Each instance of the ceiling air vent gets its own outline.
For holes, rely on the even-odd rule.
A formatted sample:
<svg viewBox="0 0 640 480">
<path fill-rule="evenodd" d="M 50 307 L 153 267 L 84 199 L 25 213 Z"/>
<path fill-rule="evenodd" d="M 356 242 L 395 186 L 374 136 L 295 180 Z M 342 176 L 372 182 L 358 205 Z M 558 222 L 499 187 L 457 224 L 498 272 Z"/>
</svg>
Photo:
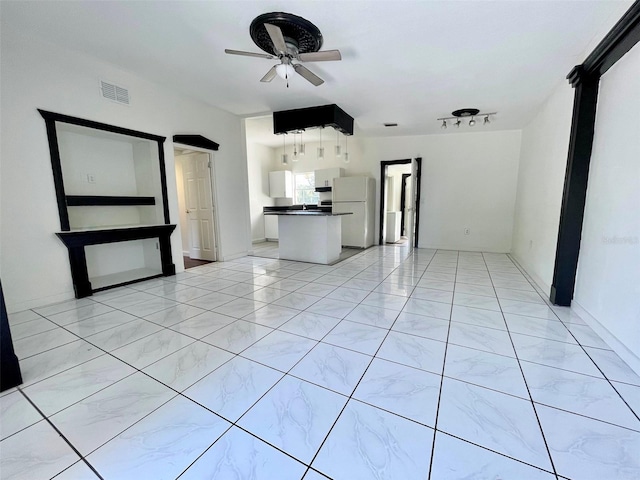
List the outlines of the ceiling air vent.
<svg viewBox="0 0 640 480">
<path fill-rule="evenodd" d="M 102 96 L 107 99 L 124 105 L 130 105 L 130 101 L 129 92 L 126 88 L 101 80 L 101 88 Z"/>
</svg>

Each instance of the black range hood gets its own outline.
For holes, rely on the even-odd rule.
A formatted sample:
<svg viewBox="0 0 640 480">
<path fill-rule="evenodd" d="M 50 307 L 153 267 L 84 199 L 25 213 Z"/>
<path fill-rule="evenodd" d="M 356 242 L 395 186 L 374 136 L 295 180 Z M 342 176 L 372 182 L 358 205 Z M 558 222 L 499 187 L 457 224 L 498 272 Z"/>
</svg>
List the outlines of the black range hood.
<svg viewBox="0 0 640 480">
<path fill-rule="evenodd" d="M 310 128 L 327 127 L 332 127 L 346 135 L 353 135 L 353 131 L 354 119 L 335 104 L 290 110 L 275 112 L 273 114 L 274 134 L 279 134 L 295 132 L 305 130 Z"/>
</svg>

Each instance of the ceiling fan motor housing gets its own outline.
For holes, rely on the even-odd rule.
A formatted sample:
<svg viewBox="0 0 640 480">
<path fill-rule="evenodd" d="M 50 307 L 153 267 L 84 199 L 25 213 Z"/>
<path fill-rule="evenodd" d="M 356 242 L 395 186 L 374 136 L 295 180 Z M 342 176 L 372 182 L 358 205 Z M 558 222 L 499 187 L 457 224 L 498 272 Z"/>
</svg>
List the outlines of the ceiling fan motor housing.
<svg viewBox="0 0 640 480">
<path fill-rule="evenodd" d="M 303 18 L 292 14 L 281 12 L 272 12 L 260 15 L 253 20 L 250 26 L 250 34 L 252 39 L 257 46 L 268 54 L 279 56 L 278 52 L 274 51 L 273 43 L 264 25 L 265 23 L 274 25 L 280 28 L 287 44 L 288 50 L 292 49 L 291 55 L 295 56 L 295 48 L 299 54 L 319 51 L 323 43 L 323 38 L 321 32 L 314 24 Z"/>
</svg>

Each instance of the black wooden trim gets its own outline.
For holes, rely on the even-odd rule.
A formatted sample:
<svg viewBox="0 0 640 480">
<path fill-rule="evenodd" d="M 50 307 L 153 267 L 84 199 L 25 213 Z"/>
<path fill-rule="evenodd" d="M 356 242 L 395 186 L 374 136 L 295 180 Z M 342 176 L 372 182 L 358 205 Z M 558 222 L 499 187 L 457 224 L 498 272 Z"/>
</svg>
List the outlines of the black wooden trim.
<svg viewBox="0 0 640 480">
<path fill-rule="evenodd" d="M 640 41 L 640 1 L 636 1 L 627 11 L 589 55 L 585 60 L 582 66 L 589 75 L 596 75 L 601 76 L 631 49 L 636 44 Z"/>
<path fill-rule="evenodd" d="M 99 292 L 124 286 L 133 284 L 152 279 L 161 277 L 166 275 L 163 273 L 157 274 L 144 277 L 137 279 L 124 282 L 103 287 L 97 288 L 92 290 L 93 293 Z"/>
<path fill-rule="evenodd" d="M 317 192 L 330 192 L 332 191 L 332 187 L 316 187 L 315 190 Z"/>
<path fill-rule="evenodd" d="M 158 238 L 162 268 L 162 275 L 166 276 L 175 275 L 175 266 L 172 260 L 170 237 L 177 225 L 166 224 L 159 225 L 111 229 L 79 231 L 68 231 L 56 233 L 68 249 L 72 277 L 76 298 L 82 298 L 90 295 L 96 291 L 112 288 L 123 284 L 112 285 L 93 290 L 89 279 L 86 259 L 85 246 L 153 238 Z M 133 280 L 124 283 L 129 284 L 145 280 L 152 277 L 145 277 Z"/>
<path fill-rule="evenodd" d="M 0 391 L 4 391 L 19 385 L 23 382 L 18 359 L 15 354 L 11 334 L 1 282 L 0 283 Z"/>
<path fill-rule="evenodd" d="M 165 141 L 166 137 L 156 135 L 103 123 L 94 121 L 38 109 L 42 117 L 47 120 L 62 122 L 110 132 L 155 141 L 161 143 Z"/>
<path fill-rule="evenodd" d="M 586 197 L 589 168 L 594 134 L 599 77 L 587 79 L 581 79 L 577 84 L 575 91 L 574 108 L 566 172 L 557 243 L 554 273 L 550 297 L 550 301 L 555 304 L 565 306 L 570 306 L 574 291 Z"/>
<path fill-rule="evenodd" d="M 400 206 L 401 210 L 401 235 L 404 236 L 405 223 L 406 193 L 407 184 L 406 186 L 407 179 L 412 175 L 410 174 L 402 174 L 401 187 L 401 202 Z"/>
<path fill-rule="evenodd" d="M 163 146 L 160 142 L 158 145 L 160 174 L 163 208 L 164 220 L 165 224 L 170 224 L 170 217 L 167 186 L 166 173 L 165 159 Z"/>
<path fill-rule="evenodd" d="M 101 196 L 79 195 L 66 195 L 66 202 L 67 206 L 125 206 L 148 205 L 155 205 L 155 197 L 131 196 Z"/>
<path fill-rule="evenodd" d="M 65 193 L 61 162 L 57 137 L 55 123 L 52 119 L 45 119 L 45 124 L 46 128 L 51 160 L 56 197 L 57 201 L 61 227 L 61 230 L 69 230 L 70 228 L 68 213 L 66 208 Z"/>
<path fill-rule="evenodd" d="M 195 147 L 211 150 L 217 151 L 219 148 L 219 144 L 201 135 L 185 134 L 181 135 L 173 135 L 173 142 Z"/>
<path fill-rule="evenodd" d="M 573 68 L 566 78 L 575 89 L 573 114 L 557 242 L 553 279 L 550 294 L 550 301 L 555 305 L 570 306 L 574 293 L 586 199 L 590 160 L 592 151 L 600 77 L 640 41 L 640 1 L 636 1 L 586 59 L 584 63 Z"/>
<path fill-rule="evenodd" d="M 422 161 L 422 157 L 417 157 L 416 160 L 417 166 L 416 173 L 417 177 L 416 180 L 415 211 L 415 215 L 414 236 L 415 240 L 414 247 L 418 249 L 419 237 L 420 208 L 421 200 L 421 181 Z"/>
</svg>

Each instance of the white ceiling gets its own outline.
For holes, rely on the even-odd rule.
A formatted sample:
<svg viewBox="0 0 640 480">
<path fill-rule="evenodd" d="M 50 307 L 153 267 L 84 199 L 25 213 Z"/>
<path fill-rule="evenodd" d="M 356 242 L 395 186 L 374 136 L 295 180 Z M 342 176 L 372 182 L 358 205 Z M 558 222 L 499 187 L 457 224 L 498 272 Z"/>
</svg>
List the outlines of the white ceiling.
<svg viewBox="0 0 640 480">
<path fill-rule="evenodd" d="M 403 135 L 442 133 L 437 117 L 446 116 L 455 109 L 470 107 L 499 112 L 490 126 L 479 128 L 496 130 L 522 128 L 543 101 L 576 63 L 595 35 L 629 6 L 630 0 L 616 1 L 352 1 L 105 1 L 1 1 L 2 29 L 14 28 L 31 35 L 44 37 L 53 43 L 84 52 L 230 112 L 248 117 L 279 110 L 335 103 L 355 118 L 357 131 L 366 136 Z M 249 37 L 249 24 L 257 15 L 272 11 L 284 11 L 306 17 L 322 31 L 325 49 L 340 49 L 343 58 L 341 62 L 306 63 L 307 67 L 327 81 L 317 88 L 297 76 L 288 89 L 279 77 L 270 83 L 258 82 L 275 61 L 224 54 L 224 48 L 261 52 Z M 383 122 L 398 122 L 398 128 L 384 129 Z"/>
</svg>

